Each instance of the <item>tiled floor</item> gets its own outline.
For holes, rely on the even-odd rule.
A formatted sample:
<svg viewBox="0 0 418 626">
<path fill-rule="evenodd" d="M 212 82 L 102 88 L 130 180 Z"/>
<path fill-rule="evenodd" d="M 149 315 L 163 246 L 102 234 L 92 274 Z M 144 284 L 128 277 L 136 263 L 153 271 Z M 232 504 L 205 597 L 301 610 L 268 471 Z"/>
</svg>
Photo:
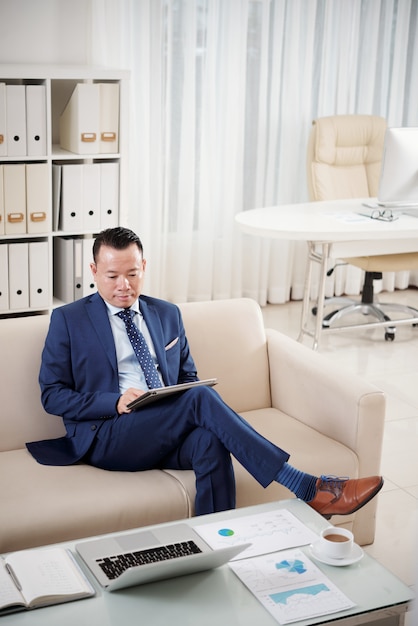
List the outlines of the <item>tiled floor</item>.
<svg viewBox="0 0 418 626">
<path fill-rule="evenodd" d="M 383 329 L 352 330 L 336 333 L 324 333 L 318 351 L 343 370 L 357 373 L 384 391 L 387 396 L 387 407 L 381 471 L 385 479 L 385 484 L 378 497 L 377 525 L 375 542 L 365 550 L 394 573 L 408 585 L 417 590 L 418 570 L 418 327 L 397 326 L 395 342 L 385 341 Z M 267 305 L 263 310 L 265 325 L 276 329 L 296 339 L 298 335 L 301 311 L 301 302 L 291 302 L 283 305 Z M 418 308 L 418 289 L 412 289 L 388 294 L 379 293 L 379 300 L 407 303 Z M 418 622 L 418 608 L 406 617 L 406 626 L 416 626 Z M 309 339 L 304 339 L 305 345 L 310 345 Z"/>
</svg>

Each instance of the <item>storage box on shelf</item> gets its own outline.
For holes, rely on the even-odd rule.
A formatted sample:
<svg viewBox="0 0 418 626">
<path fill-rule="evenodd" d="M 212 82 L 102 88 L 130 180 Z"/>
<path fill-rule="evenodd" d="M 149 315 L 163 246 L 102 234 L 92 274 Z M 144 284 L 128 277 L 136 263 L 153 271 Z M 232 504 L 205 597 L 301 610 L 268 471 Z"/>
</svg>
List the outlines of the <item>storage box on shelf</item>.
<svg viewBox="0 0 418 626">
<path fill-rule="evenodd" d="M 46 313 L 51 310 L 55 298 L 66 292 L 71 300 L 87 294 L 91 289 L 90 272 L 86 270 L 91 259 L 92 236 L 101 229 L 117 225 L 121 220 L 120 214 L 126 182 L 123 154 L 126 149 L 126 116 L 128 71 L 83 67 L 0 65 L 0 317 Z M 62 251 L 65 247 L 71 258 L 63 260 Z"/>
</svg>

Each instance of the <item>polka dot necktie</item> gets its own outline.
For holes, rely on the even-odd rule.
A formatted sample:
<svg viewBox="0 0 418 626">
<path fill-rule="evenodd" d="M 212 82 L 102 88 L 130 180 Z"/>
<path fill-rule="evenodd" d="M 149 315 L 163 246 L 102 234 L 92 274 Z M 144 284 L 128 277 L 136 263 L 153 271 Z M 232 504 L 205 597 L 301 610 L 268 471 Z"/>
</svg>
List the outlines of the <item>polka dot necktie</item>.
<svg viewBox="0 0 418 626">
<path fill-rule="evenodd" d="M 135 354 L 143 371 L 148 387 L 151 388 L 162 387 L 162 385 L 155 366 L 154 361 L 144 337 L 133 321 L 133 317 L 136 312 L 129 309 L 125 309 L 116 314 L 124 321 L 127 333 L 133 348 Z"/>
</svg>

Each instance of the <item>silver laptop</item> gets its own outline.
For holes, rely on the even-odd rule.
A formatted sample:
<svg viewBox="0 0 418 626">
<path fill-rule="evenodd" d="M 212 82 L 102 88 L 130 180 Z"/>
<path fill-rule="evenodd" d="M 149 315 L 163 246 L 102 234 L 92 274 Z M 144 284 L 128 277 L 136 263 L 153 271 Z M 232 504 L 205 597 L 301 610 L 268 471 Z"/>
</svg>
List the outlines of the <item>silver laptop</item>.
<svg viewBox="0 0 418 626">
<path fill-rule="evenodd" d="M 185 522 L 172 525 L 84 541 L 75 545 L 77 552 L 103 588 L 112 591 L 164 579 L 171 578 L 216 568 L 226 563 L 249 546 L 249 543 L 215 550 L 205 543 L 195 530 Z"/>
<path fill-rule="evenodd" d="M 155 401 L 186 390 L 199 386 L 214 386 L 217 382 L 217 378 L 210 378 L 212 379 L 207 379 L 195 381 L 157 388 L 151 389 L 127 405 L 127 409 L 136 409 Z"/>
</svg>

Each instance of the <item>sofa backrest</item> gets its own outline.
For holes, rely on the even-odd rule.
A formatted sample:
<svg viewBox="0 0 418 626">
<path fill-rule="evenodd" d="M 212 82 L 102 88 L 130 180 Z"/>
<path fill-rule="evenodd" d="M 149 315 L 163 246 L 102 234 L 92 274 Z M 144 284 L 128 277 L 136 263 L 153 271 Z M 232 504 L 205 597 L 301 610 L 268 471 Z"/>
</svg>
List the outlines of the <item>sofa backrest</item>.
<svg viewBox="0 0 418 626">
<path fill-rule="evenodd" d="M 268 357 L 266 338 L 261 310 L 258 304 L 250 299 L 241 298 L 235 299 L 188 303 L 179 305 L 182 315 L 192 355 L 195 361 L 200 378 L 218 377 L 218 382 L 216 388 L 227 403 L 238 412 L 271 406 Z"/>
<path fill-rule="evenodd" d="M 265 333 L 260 309 L 254 301 L 247 299 L 189 303 L 180 305 L 192 354 L 195 360 L 200 378 L 217 377 L 219 382 L 216 388 L 228 404 L 238 411 L 245 411 L 270 405 L 269 371 Z M 0 381 L 0 395 L 2 406 L 0 410 L 0 451 L 24 448 L 26 442 L 63 436 L 65 431 L 61 418 L 47 414 L 42 408 L 38 380 L 42 351 L 49 324 L 49 315 L 0 319 L 1 372 Z"/>
<path fill-rule="evenodd" d="M 38 315 L 36 316 L 12 318 L 0 320 L 1 369 L 0 384 L 0 397 L 2 405 L 0 409 L 0 451 L 24 448 L 25 442 L 36 440 L 58 437 L 66 433 L 61 418 L 49 415 L 43 410 L 40 399 L 40 392 L 38 379 L 42 350 L 49 323 L 49 315 Z"/>
</svg>

